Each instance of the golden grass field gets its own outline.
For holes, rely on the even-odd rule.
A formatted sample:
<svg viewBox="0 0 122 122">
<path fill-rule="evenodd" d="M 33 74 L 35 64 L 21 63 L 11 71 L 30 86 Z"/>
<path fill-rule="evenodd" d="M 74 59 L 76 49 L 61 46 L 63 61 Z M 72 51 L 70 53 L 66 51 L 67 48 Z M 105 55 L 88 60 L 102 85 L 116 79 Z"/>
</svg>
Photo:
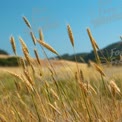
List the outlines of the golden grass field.
<svg viewBox="0 0 122 122">
<path fill-rule="evenodd" d="M 92 85 L 95 91 L 95 93 L 91 88 L 91 91 L 88 87 L 87 91 L 88 92 L 84 91 L 86 95 L 84 96 L 86 101 L 83 100 L 82 92 L 83 88 L 78 86 L 75 76 L 76 71 L 77 73 L 76 63 L 67 61 L 51 61 L 52 65 L 55 69 L 56 74 L 52 74 L 49 68 L 47 62 L 42 65 L 42 76 L 40 76 L 40 71 L 38 66 L 35 66 L 35 72 L 36 70 L 34 89 L 37 91 L 34 91 L 25 83 L 20 80 L 19 76 L 21 77 L 22 73 L 24 75 L 22 67 L 0 67 L 0 79 L 1 83 L 0 88 L 0 104 L 1 108 L 0 115 L 0 121 L 6 121 L 15 122 L 20 120 L 25 122 L 46 121 L 54 121 L 58 122 L 73 121 L 80 121 L 87 122 L 91 121 L 100 122 L 104 121 L 109 122 L 109 121 L 116 122 L 121 122 L 122 110 L 122 103 L 121 98 L 122 96 L 117 93 L 114 97 L 110 95 L 109 91 L 103 91 L 105 90 L 103 86 L 100 73 L 93 67 L 90 67 L 86 64 L 78 64 L 78 68 L 82 69 L 84 78 L 84 82 Z M 103 69 L 106 75 L 104 79 L 107 85 L 110 80 L 114 80 L 121 90 L 122 88 L 122 84 L 121 82 L 122 78 L 121 74 L 122 70 L 122 67 L 104 66 L 103 65 Z M 84 102 L 88 104 L 90 115 L 92 120 L 89 120 L 89 118 L 86 106 Z M 55 77 L 56 82 L 60 82 L 57 90 L 53 77 Z M 40 121 L 37 115 L 36 109 L 38 109 Z M 34 104 L 36 104 L 36 108 L 34 108 Z M 16 73 L 18 76 L 14 76 Z M 32 99 L 34 96 L 34 102 Z M 31 71 L 33 69 L 29 68 Z M 30 74 L 33 72 L 29 72 Z M 102 89 L 100 88 L 102 85 Z"/>
<path fill-rule="evenodd" d="M 24 41 L 21 37 L 19 38 L 24 56 L 24 58 L 18 59 L 19 67 L 0 67 L 0 121 L 3 122 L 122 122 L 122 75 L 121 77 L 122 68 L 121 66 L 103 65 L 100 63 L 100 59 L 97 50 L 99 50 L 99 47 L 93 37 L 89 29 L 87 29 L 88 35 L 93 48 L 96 59 L 96 63 L 91 61 L 89 65 L 87 64 L 77 63 L 77 58 L 75 57 L 76 61 L 74 62 L 67 61 L 61 60 L 49 60 L 45 51 L 45 48 L 57 55 L 60 56 L 57 51 L 45 42 L 43 36 L 42 31 L 39 31 L 39 39 L 36 38 L 32 31 L 31 26 L 28 20 L 24 16 L 23 18 L 31 33 L 32 40 L 34 43 L 34 45 L 40 44 L 42 50 L 45 55 L 46 59 L 44 60 L 40 60 L 37 50 L 34 50 L 36 59 L 31 58 L 28 48 Z M 71 44 L 75 54 L 75 44 L 72 31 L 70 26 L 68 24 L 67 29 L 68 33 Z M 13 35 L 10 40 L 14 54 L 17 56 L 16 48 L 16 44 Z"/>
</svg>

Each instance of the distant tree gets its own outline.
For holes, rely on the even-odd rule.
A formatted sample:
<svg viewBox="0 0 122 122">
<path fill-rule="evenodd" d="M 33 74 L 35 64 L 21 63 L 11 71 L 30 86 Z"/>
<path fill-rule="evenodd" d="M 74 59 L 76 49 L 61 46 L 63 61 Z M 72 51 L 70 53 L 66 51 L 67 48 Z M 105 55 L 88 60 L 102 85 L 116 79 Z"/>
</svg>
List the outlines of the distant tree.
<svg viewBox="0 0 122 122">
<path fill-rule="evenodd" d="M 5 51 L 1 49 L 0 50 L 0 54 L 8 55 L 9 54 Z"/>
</svg>

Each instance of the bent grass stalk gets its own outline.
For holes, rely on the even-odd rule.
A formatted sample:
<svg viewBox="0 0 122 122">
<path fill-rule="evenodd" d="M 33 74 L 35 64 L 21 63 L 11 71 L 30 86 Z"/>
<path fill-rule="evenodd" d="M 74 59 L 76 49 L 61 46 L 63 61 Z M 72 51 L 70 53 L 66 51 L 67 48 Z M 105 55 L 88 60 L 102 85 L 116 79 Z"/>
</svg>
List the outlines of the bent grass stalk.
<svg viewBox="0 0 122 122">
<path fill-rule="evenodd" d="M 51 46 L 44 42 L 40 40 L 38 40 L 39 45 L 40 44 L 50 51 L 57 55 L 59 55 L 56 50 L 51 47 Z"/>
</svg>

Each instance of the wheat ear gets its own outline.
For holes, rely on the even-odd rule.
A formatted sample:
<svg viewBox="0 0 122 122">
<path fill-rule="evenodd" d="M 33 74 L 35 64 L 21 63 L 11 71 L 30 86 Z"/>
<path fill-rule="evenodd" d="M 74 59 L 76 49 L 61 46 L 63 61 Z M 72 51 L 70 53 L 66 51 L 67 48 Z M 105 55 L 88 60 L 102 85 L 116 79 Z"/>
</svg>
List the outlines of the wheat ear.
<svg viewBox="0 0 122 122">
<path fill-rule="evenodd" d="M 69 35 L 70 41 L 71 43 L 74 48 L 74 39 L 72 31 L 70 25 L 67 25 L 68 37 Z"/>
<path fill-rule="evenodd" d="M 31 29 L 31 27 L 30 23 L 26 17 L 24 16 L 23 15 L 23 19 L 26 25 Z"/>
<path fill-rule="evenodd" d="M 15 41 L 13 36 L 11 36 L 10 39 L 11 44 L 13 51 L 15 55 L 17 54 L 16 51 L 16 46 Z"/>
<path fill-rule="evenodd" d="M 45 48 L 49 50 L 55 54 L 58 55 L 57 51 L 52 48 L 51 46 L 44 42 L 40 40 L 38 40 L 38 43 L 45 47 Z"/>
<path fill-rule="evenodd" d="M 43 41 L 44 41 L 44 36 L 42 30 L 43 29 L 39 29 L 39 39 Z"/>
</svg>

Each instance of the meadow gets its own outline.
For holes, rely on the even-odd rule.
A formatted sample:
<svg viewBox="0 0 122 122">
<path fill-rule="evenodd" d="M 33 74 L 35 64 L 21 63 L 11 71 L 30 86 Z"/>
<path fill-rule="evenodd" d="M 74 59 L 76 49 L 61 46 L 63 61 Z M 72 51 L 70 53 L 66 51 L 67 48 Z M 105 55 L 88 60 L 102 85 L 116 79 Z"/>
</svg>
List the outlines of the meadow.
<svg viewBox="0 0 122 122">
<path fill-rule="evenodd" d="M 40 46 L 46 58 L 47 59 L 41 60 L 38 54 L 38 50 L 34 50 L 35 55 L 36 59 L 33 59 L 30 55 L 28 48 L 24 41 L 21 37 L 19 38 L 24 56 L 25 57 L 18 58 L 19 67 L 0 67 L 0 121 L 3 122 L 122 122 L 122 92 L 121 94 L 122 87 L 122 75 L 121 77 L 122 67 L 120 66 L 113 66 L 109 64 L 103 65 L 101 64 L 99 55 L 98 55 L 97 51 L 99 48 L 89 29 L 87 29 L 88 35 L 96 57 L 96 62 L 89 61 L 89 64 L 83 63 L 78 63 L 75 56 L 76 61 L 74 62 L 66 61 L 62 60 L 60 56 L 56 50 L 44 41 L 42 30 L 39 31 L 39 39 L 35 37 L 31 28 L 29 21 L 24 16 L 23 19 L 27 26 L 30 30 L 30 35 L 34 44 L 35 45 L 40 44 Z M 75 54 L 75 43 L 70 25 L 67 25 L 67 30 L 71 44 Z M 50 60 L 45 52 L 45 48 L 60 57 L 60 59 Z M 16 42 L 13 36 L 10 39 L 10 40 L 14 54 L 18 57 L 16 50 Z"/>
</svg>

